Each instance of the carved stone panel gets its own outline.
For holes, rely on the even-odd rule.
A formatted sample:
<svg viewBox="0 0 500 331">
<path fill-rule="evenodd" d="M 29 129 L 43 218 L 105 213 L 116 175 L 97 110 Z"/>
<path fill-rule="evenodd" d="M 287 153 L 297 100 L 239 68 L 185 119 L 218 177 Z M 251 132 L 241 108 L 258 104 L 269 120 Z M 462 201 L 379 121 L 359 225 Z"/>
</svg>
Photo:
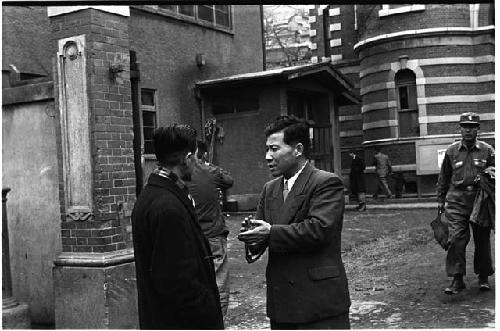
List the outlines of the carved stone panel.
<svg viewBox="0 0 500 331">
<path fill-rule="evenodd" d="M 58 60 L 59 102 L 61 131 L 64 187 L 66 219 L 83 221 L 93 219 L 92 196 L 92 162 L 90 144 L 90 114 L 87 87 L 87 66 L 85 52 L 85 34 L 59 40 L 57 62 Z"/>
</svg>

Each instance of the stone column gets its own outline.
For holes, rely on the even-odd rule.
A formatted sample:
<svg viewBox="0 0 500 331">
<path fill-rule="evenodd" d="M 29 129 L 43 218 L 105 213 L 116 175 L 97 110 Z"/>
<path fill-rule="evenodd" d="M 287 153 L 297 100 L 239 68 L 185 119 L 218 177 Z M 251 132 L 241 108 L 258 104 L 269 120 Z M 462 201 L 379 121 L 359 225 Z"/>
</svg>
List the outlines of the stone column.
<svg viewBox="0 0 500 331">
<path fill-rule="evenodd" d="M 131 237 L 130 215 L 135 199 L 135 178 L 133 148 L 133 127 L 131 97 L 128 28 L 128 6 L 74 6 L 69 7 L 49 7 L 48 12 L 51 23 L 54 47 L 57 52 L 55 79 L 56 103 L 59 110 L 58 147 L 60 182 L 62 253 L 56 258 L 53 272 L 55 292 L 55 328 L 91 328 L 95 329 L 118 328 L 138 328 L 136 284 Z"/>
<path fill-rule="evenodd" d="M 29 309 L 27 303 L 18 302 L 13 295 L 12 288 L 12 283 L 10 263 L 9 236 L 6 206 L 8 192 L 12 189 L 9 188 L 2 188 L 2 329 L 27 329 L 31 327 L 29 315 Z"/>
</svg>

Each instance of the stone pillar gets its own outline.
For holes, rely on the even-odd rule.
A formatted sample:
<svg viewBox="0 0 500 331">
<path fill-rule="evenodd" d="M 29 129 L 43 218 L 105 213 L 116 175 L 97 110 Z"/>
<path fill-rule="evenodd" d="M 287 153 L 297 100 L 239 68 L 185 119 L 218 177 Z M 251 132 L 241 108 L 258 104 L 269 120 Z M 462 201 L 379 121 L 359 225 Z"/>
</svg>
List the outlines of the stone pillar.
<svg viewBox="0 0 500 331">
<path fill-rule="evenodd" d="M 128 28 L 128 6 L 75 6 L 70 7 L 49 7 L 48 12 L 50 18 L 54 46 L 57 52 L 55 86 L 59 114 L 58 147 L 60 182 L 62 253 L 55 259 L 53 272 L 55 292 L 55 328 L 105 329 L 110 328 L 138 328 L 136 284 L 131 237 L 130 215 L 135 199 L 135 178 L 133 148 L 133 127 L 131 97 Z"/>
<path fill-rule="evenodd" d="M 2 188 L 2 329 L 27 329 L 31 327 L 28 304 L 17 301 L 12 292 L 12 283 L 10 263 L 9 237 L 8 228 L 7 213 L 6 209 L 7 195 L 11 188 Z"/>
</svg>

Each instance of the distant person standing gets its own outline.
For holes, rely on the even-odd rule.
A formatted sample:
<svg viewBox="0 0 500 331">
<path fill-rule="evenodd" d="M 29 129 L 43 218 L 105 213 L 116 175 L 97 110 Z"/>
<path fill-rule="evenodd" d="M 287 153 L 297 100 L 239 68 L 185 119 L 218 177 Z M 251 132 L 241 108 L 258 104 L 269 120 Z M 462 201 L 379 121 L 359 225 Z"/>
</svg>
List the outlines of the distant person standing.
<svg viewBox="0 0 500 331">
<path fill-rule="evenodd" d="M 360 211 L 366 211 L 366 198 L 365 194 L 366 190 L 365 180 L 364 176 L 365 164 L 362 158 L 357 155 L 353 150 L 349 154 L 351 158 L 351 166 L 349 180 L 350 178 L 350 187 L 352 194 L 356 195 L 358 203 L 357 210 Z"/>
<path fill-rule="evenodd" d="M 380 147 L 376 146 L 375 149 L 374 161 L 373 165 L 375 166 L 376 173 L 378 178 L 377 187 L 376 191 L 373 197 L 377 199 L 380 191 L 386 194 L 387 198 L 392 198 L 392 193 L 388 185 L 387 178 L 392 172 L 391 163 L 389 157 L 385 154 L 381 152 Z"/>
<path fill-rule="evenodd" d="M 466 287 L 462 276 L 466 274 L 466 247 L 470 239 L 469 223 L 472 228 L 475 249 L 474 254 L 474 271 L 478 276 L 479 288 L 483 291 L 491 290 L 487 278 L 493 274 L 490 240 L 491 227 L 484 227 L 478 224 L 470 222 L 476 196 L 479 186 L 476 180 L 485 169 L 495 165 L 494 150 L 488 143 L 477 140 L 477 136 L 480 126 L 479 115 L 475 113 L 465 113 L 460 116 L 460 130 L 462 137 L 461 141 L 455 142 L 447 148 L 438 180 L 437 191 L 439 209 L 445 212 L 448 223 L 449 234 L 448 239 L 449 245 L 446 260 L 446 272 L 449 277 L 453 277 L 451 284 L 444 291 L 448 294 L 455 294 L 462 290 Z"/>
<path fill-rule="evenodd" d="M 188 125 L 173 125 L 156 129 L 153 136 L 153 142 L 158 166 L 149 177 L 147 184 L 138 197 L 132 213 L 133 238 L 137 280 L 139 323 L 141 329 L 223 329 L 223 320 L 213 264 L 209 245 L 199 226 L 194 206 L 185 183 L 191 176 L 195 162 L 196 138 L 196 131 Z"/>
<path fill-rule="evenodd" d="M 214 263 L 216 275 L 216 279 L 219 290 L 222 312 L 224 316 L 227 314 L 229 299 L 229 271 L 227 249 L 227 238 L 229 231 L 226 225 L 222 211 L 219 196 L 220 191 L 230 188 L 233 184 L 233 179 L 228 172 L 219 167 L 207 162 L 208 158 L 207 144 L 198 140 L 196 153 L 197 161 L 192 172 L 191 181 L 186 182 L 190 192 L 195 202 L 195 207 L 199 222 L 204 234 L 208 240 L 214 257 Z"/>
</svg>

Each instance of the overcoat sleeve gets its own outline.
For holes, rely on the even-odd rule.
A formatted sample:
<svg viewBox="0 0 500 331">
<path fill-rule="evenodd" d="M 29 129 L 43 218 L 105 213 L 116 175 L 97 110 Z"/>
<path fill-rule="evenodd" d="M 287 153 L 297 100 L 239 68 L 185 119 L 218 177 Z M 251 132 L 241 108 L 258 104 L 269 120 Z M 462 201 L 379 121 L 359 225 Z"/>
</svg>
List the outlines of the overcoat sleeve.
<svg viewBox="0 0 500 331">
<path fill-rule="evenodd" d="M 212 291 L 208 287 L 199 280 L 200 270 L 208 257 L 200 257 L 200 253 L 195 237 L 189 224 L 190 220 L 187 213 L 173 208 L 162 209 L 154 214 L 151 230 L 154 240 L 150 271 L 154 288 L 169 305 L 175 308 L 181 318 L 207 321 L 207 325 L 214 325 L 217 314 L 217 302 Z"/>
<path fill-rule="evenodd" d="M 332 239 L 332 233 L 340 233 L 342 227 L 344 207 L 345 202 L 344 197 L 344 187 L 342 181 L 337 177 L 330 177 L 318 181 L 310 199 L 308 209 L 303 219 L 295 219 L 291 224 L 272 224 L 269 243 L 270 251 L 279 252 L 302 252 L 313 251 L 330 243 Z"/>
</svg>

